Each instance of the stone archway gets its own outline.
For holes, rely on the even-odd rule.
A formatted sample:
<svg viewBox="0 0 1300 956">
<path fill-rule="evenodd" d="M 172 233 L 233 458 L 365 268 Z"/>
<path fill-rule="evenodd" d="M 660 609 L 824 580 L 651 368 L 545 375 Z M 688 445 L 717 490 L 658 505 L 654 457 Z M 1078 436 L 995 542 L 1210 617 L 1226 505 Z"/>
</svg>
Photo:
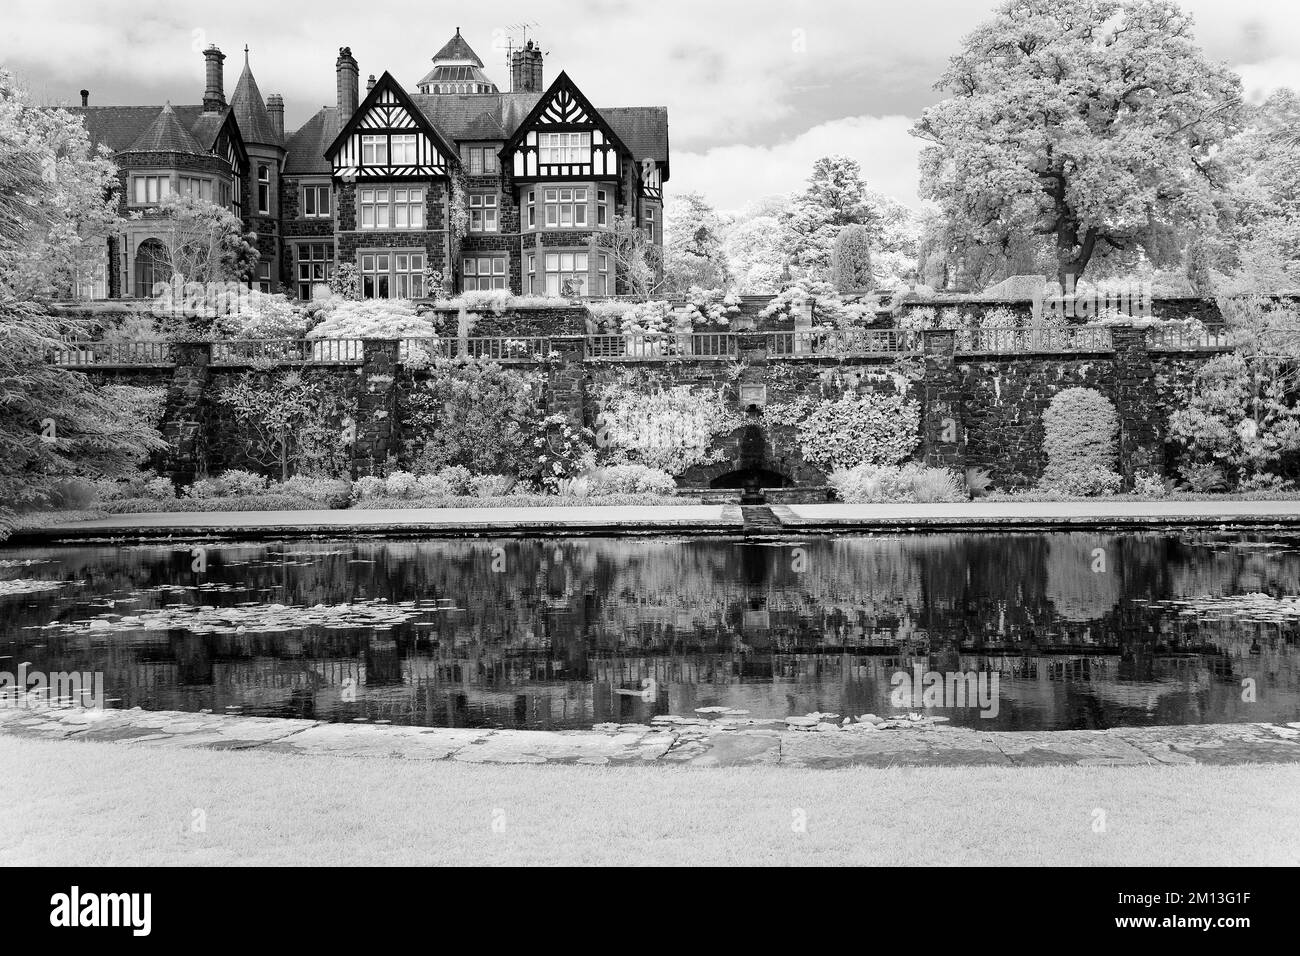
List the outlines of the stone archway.
<svg viewBox="0 0 1300 956">
<path fill-rule="evenodd" d="M 135 298 L 148 299 L 153 298 L 153 290 L 158 283 L 169 283 L 172 273 L 170 258 L 164 245 L 157 238 L 147 238 L 138 245 L 134 259 L 132 292 Z"/>
</svg>

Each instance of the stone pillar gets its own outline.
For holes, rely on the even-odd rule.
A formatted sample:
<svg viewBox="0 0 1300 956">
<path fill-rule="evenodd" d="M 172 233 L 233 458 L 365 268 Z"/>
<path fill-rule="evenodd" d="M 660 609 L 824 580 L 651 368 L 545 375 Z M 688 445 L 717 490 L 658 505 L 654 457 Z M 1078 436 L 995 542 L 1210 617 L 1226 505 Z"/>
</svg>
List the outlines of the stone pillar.
<svg viewBox="0 0 1300 956">
<path fill-rule="evenodd" d="M 546 415 L 563 414 L 575 425 L 581 426 L 583 422 L 585 382 L 584 362 L 586 342 L 585 335 L 566 335 L 550 337 L 550 349 L 559 355 L 558 359 L 550 364 L 547 370 L 546 401 Z"/>
<path fill-rule="evenodd" d="M 1111 326 L 1111 337 L 1114 350 L 1115 403 L 1119 426 L 1118 468 L 1128 488 L 1132 487 L 1134 475 L 1139 471 L 1154 475 L 1163 475 L 1164 412 L 1158 400 L 1155 383 L 1155 371 L 1147 345 L 1145 329 L 1129 325 Z"/>
<path fill-rule="evenodd" d="M 398 451 L 397 412 L 397 380 L 399 372 L 399 342 L 395 340 L 364 340 L 361 373 L 361 390 L 358 402 L 352 458 L 352 478 L 379 474 L 389 455 Z"/>
<path fill-rule="evenodd" d="M 207 420 L 206 395 L 210 378 L 211 342 L 176 342 L 170 345 L 174 366 L 167 391 L 166 403 L 160 430 L 170 447 L 159 455 L 159 472 L 178 486 L 188 484 L 206 471 L 206 428 Z"/>
<path fill-rule="evenodd" d="M 965 465 L 966 436 L 962 416 L 961 385 L 954 358 L 955 334 L 953 330 L 924 330 L 922 334 L 925 371 L 920 386 L 922 409 L 922 438 L 921 449 L 924 461 L 928 466 L 962 469 Z"/>
</svg>

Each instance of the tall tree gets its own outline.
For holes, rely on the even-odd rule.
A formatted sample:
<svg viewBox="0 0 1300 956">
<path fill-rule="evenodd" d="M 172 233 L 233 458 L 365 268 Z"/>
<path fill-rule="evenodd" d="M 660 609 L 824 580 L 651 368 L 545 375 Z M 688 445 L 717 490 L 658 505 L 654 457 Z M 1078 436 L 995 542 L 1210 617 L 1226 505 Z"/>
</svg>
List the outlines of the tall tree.
<svg viewBox="0 0 1300 956">
<path fill-rule="evenodd" d="M 668 291 L 684 292 L 694 285 L 706 289 L 726 288 L 732 279 L 722 241 L 722 220 L 712 206 L 699 193 L 689 192 L 669 199 L 665 209 L 665 236 L 664 259 L 665 286 Z"/>
<path fill-rule="evenodd" d="M 91 385 L 85 375 L 50 364 L 49 357 L 69 331 L 44 306 L 57 291 L 53 278 L 85 259 L 85 243 L 114 220 L 110 185 L 117 181 L 113 167 L 92 151 L 83 125 L 68 113 L 31 108 L 10 74 L 0 70 L 0 344 L 0 535 L 2 539 L 15 509 L 41 504 L 60 480 L 72 476 L 98 477 L 119 475 L 137 467 L 150 452 L 165 447 L 154 425 L 159 413 L 157 389 Z"/>
<path fill-rule="evenodd" d="M 1226 178 L 1216 150 L 1239 126 L 1242 113 L 1240 79 L 1224 67 L 1208 62 L 1192 37 L 1192 20 L 1170 0 L 1005 0 L 994 17 L 968 35 L 936 87 L 950 97 L 926 110 L 912 132 L 932 144 L 921 155 L 923 192 L 939 204 L 955 230 L 974 242 L 997 245 L 1018 232 L 1034 232 L 1052 239 L 1058 278 L 1079 277 L 1102 248 L 1160 247 L 1152 236 L 1174 227 L 1214 228 L 1219 212 L 1214 201 Z"/>
<path fill-rule="evenodd" d="M 843 292 L 862 291 L 872 289 L 875 283 L 871 260 L 870 239 L 866 229 L 858 225 L 851 225 L 843 228 L 836 238 L 833 253 L 832 280 L 837 290 Z"/>
<path fill-rule="evenodd" d="M 818 158 L 803 193 L 796 194 L 781 218 L 786 251 L 795 265 L 817 278 L 824 279 L 829 276 L 833 245 L 840 230 L 847 225 L 863 225 L 869 216 L 866 201 L 867 191 L 858 162 L 848 156 L 837 155 Z"/>
</svg>

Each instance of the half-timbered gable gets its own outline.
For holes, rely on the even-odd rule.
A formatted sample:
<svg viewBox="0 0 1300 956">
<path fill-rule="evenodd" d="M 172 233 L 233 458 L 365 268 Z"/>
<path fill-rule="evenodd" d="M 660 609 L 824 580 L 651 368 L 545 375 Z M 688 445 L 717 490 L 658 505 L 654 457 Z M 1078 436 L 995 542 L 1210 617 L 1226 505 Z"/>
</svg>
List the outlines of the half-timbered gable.
<svg viewBox="0 0 1300 956">
<path fill-rule="evenodd" d="M 342 118 L 345 124 L 327 150 L 334 176 L 340 179 L 423 179 L 449 176 L 456 151 L 413 103 L 389 73 L 385 71 L 351 118 Z"/>
<path fill-rule="evenodd" d="M 615 181 L 620 178 L 621 160 L 631 158 L 631 154 L 612 128 L 565 73 L 561 73 L 520 125 L 503 150 L 503 159 L 508 162 L 517 181 L 587 181 L 595 179 Z"/>
</svg>

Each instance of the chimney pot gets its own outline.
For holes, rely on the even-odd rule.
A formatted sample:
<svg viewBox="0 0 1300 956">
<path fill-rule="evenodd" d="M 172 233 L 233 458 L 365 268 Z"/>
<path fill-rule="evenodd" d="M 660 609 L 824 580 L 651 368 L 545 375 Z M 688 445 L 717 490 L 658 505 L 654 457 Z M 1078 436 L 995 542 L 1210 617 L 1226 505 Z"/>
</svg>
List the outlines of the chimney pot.
<svg viewBox="0 0 1300 956">
<path fill-rule="evenodd" d="M 89 91 L 85 89 L 80 90 L 81 103 L 82 107 L 88 107 Z"/>
<path fill-rule="evenodd" d="M 357 62 L 353 56 L 349 47 L 340 47 L 339 56 L 336 62 L 337 100 L 340 128 L 356 111 L 359 104 L 359 70 Z"/>
<path fill-rule="evenodd" d="M 371 92 L 376 84 L 376 78 L 374 74 L 370 74 L 366 86 L 367 92 Z"/>
<path fill-rule="evenodd" d="M 223 63 L 225 56 L 216 45 L 212 44 L 204 52 L 206 64 L 206 88 L 203 99 L 203 107 L 205 112 L 217 112 L 226 107 L 223 85 Z"/>
<path fill-rule="evenodd" d="M 284 104 L 283 97 L 277 93 L 273 93 L 267 99 L 266 106 L 269 119 L 278 137 L 283 141 L 284 131 Z"/>
</svg>

